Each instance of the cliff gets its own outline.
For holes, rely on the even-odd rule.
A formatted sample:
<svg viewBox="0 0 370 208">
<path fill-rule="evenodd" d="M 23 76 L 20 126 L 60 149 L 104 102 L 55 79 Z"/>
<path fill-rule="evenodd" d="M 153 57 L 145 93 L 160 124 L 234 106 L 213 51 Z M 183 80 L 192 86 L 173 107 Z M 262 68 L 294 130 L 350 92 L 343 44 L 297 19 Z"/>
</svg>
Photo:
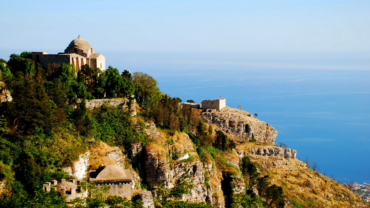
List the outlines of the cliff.
<svg viewBox="0 0 370 208">
<path fill-rule="evenodd" d="M 230 134 L 234 135 L 234 140 L 239 143 L 243 143 L 249 141 L 256 141 L 268 144 L 274 144 L 276 138 L 278 134 L 275 128 L 268 124 L 255 118 L 250 113 L 241 110 L 225 107 L 220 111 L 210 109 L 206 110 L 201 113 L 201 117 L 210 124 L 213 124 L 217 126 L 223 131 Z"/>
<path fill-rule="evenodd" d="M 70 167 L 65 168 L 72 177 L 79 178 L 85 177 L 84 170 L 97 168 L 96 164 L 116 164 L 130 169 L 135 181 L 132 187 L 135 198 L 143 199 L 143 207 L 154 207 L 160 205 L 160 191 L 163 184 L 166 190 L 175 190 L 185 178 L 192 186 L 188 187 L 188 191 L 175 200 L 197 203 L 205 202 L 220 207 L 240 206 L 238 200 L 247 193 L 261 198 L 263 202 L 267 199 L 263 190 L 258 184 L 250 187 L 250 183 L 244 175 L 243 159 L 248 157 L 252 163 L 256 165 L 259 179 L 266 178 L 269 187 L 275 185 L 283 189 L 285 200 L 285 207 L 347 207 L 367 207 L 360 197 L 341 184 L 317 172 L 307 168 L 306 164 L 296 158 L 297 151 L 293 149 L 280 147 L 273 144 L 277 135 L 277 131 L 269 125 L 252 117 L 248 113 L 234 109 L 228 108 L 220 112 L 210 111 L 201 112 L 201 116 L 215 129 L 206 133 L 211 136 L 215 136 L 215 130 L 222 130 L 233 138 L 238 143 L 234 149 L 226 151 L 215 150 L 215 154 L 208 148 L 203 149 L 196 146 L 191 138 L 187 133 L 162 130 L 157 129 L 155 124 L 148 122 L 144 122 L 144 129 L 140 129 L 152 140 L 146 143 L 140 142 L 131 144 L 131 153 L 123 152 L 119 147 L 112 147 L 102 142 L 84 154 Z M 204 129 L 212 129 L 206 125 Z M 233 125 L 237 122 L 241 125 Z M 193 133 L 198 134 L 194 129 Z"/>
</svg>

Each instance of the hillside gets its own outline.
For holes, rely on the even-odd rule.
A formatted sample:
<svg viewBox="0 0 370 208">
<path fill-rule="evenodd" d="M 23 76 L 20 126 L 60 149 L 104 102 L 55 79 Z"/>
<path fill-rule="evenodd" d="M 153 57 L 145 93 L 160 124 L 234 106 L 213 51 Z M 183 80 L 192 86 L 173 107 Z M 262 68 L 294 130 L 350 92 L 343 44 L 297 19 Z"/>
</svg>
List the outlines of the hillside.
<svg viewBox="0 0 370 208">
<path fill-rule="evenodd" d="M 297 150 L 276 146 L 275 141 L 278 133 L 273 126 L 257 119 L 247 112 L 227 107 L 219 111 L 211 109 L 202 110 L 180 105 L 182 99 L 169 96 L 161 92 L 155 79 L 148 74 L 124 72 L 120 74 L 117 68 L 110 67 L 105 71 L 84 66 L 77 72 L 73 65 L 64 64 L 56 71 L 51 72 L 30 59 L 30 54 L 26 52 L 19 55 L 13 53 L 6 65 L 0 64 L 1 90 L 11 95 L 12 100 L 2 100 L 0 107 L 0 190 L 1 194 L 0 207 L 104 207 L 108 205 L 112 207 L 227 207 L 370 207 L 360 197 L 343 185 L 306 167 L 305 163 L 296 158 Z M 132 177 L 131 191 L 132 201 L 120 196 L 106 196 L 103 188 L 89 181 L 90 173 L 110 164 L 129 171 Z M 55 180 L 64 182 L 71 179 L 78 180 L 80 188 L 88 191 L 88 197 L 67 202 L 65 193 L 53 190 L 49 192 L 43 190 L 43 184 Z"/>
</svg>

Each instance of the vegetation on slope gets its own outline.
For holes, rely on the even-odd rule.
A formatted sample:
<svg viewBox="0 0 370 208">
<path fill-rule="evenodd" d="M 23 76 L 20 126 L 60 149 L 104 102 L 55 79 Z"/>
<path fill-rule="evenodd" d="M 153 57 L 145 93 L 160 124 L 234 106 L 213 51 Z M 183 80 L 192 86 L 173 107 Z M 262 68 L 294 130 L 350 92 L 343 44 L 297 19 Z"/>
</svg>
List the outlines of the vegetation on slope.
<svg viewBox="0 0 370 208">
<path fill-rule="evenodd" d="M 6 185 L 1 191 L 0 207 L 67 207 L 64 198 L 57 192 L 42 192 L 42 184 L 53 179 L 69 178 L 62 168 L 69 165 L 88 149 L 97 149 L 101 141 L 120 147 L 130 154 L 131 144 L 139 142 L 143 144 L 163 146 L 181 143 L 181 135 L 188 134 L 194 144 L 198 157 L 194 151 L 188 161 L 199 159 L 205 164 L 212 164 L 217 173 L 212 176 L 206 175 L 206 186 L 211 187 L 223 183 L 225 193 L 218 193 L 213 197 L 219 200 L 226 199 L 226 207 L 283 207 L 285 206 L 312 207 L 328 206 L 324 199 L 330 199 L 330 205 L 345 206 L 361 204 L 357 197 L 337 183 L 321 175 L 315 180 L 308 179 L 305 175 L 316 177 L 317 173 L 307 170 L 286 168 L 274 169 L 267 159 L 254 156 L 244 157 L 240 166 L 235 162 L 240 160 L 234 148 L 238 148 L 232 139 L 212 125 L 205 123 L 200 117 L 200 110 L 179 105 L 181 100 L 161 93 L 154 78 L 144 73 L 136 73 L 132 75 L 126 70 L 121 75 L 117 69 L 110 67 L 105 71 L 90 68 L 86 64 L 77 74 L 73 65 L 64 64 L 60 67 L 52 66 L 44 70 L 41 65 L 31 60 L 30 53 L 24 52 L 20 55 L 12 54 L 6 66 L 0 63 L 0 80 L 5 88 L 10 91 L 13 98 L 12 102 L 5 102 L 0 104 L 0 182 Z M 171 191 L 162 187 L 158 189 L 161 197 L 157 198 L 158 206 L 167 207 L 211 207 L 207 204 L 183 202 L 179 201 L 182 195 L 187 193 L 192 184 L 184 176 Z M 92 110 L 86 109 L 85 100 L 97 98 L 126 98 L 131 99 L 134 94 L 141 111 L 136 119 L 132 118 L 130 112 L 122 110 L 122 108 L 106 105 Z M 105 197 L 90 184 L 91 195 L 86 204 L 76 200 L 75 207 L 102 207 L 105 203 L 117 207 L 140 207 L 140 201 L 131 202 L 118 197 Z M 165 136 L 158 139 L 148 137 L 143 131 L 144 127 L 140 121 L 154 122 Z M 243 193 L 234 194 L 232 190 L 236 182 L 246 186 Z M 98 165 L 102 158 L 93 158 Z M 176 157 L 176 152 L 173 152 L 171 157 Z M 288 164 L 295 164 L 295 159 Z"/>
</svg>

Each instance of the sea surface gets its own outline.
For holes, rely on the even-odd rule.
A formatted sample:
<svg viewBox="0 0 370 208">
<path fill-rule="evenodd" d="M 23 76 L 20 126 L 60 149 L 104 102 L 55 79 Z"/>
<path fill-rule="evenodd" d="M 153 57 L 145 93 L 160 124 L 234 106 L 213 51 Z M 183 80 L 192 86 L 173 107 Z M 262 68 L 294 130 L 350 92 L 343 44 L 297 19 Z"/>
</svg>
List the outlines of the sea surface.
<svg viewBox="0 0 370 208">
<path fill-rule="evenodd" d="M 107 66 L 111 65 L 122 71 L 126 69 L 132 72 L 145 72 L 157 79 L 161 91 L 174 97 L 178 97 L 185 101 L 189 99 L 200 102 L 204 99 L 216 99 L 221 96 L 227 99 L 227 106 L 235 108 L 242 104 L 242 109 L 253 114 L 257 113 L 259 119 L 275 127 L 278 131 L 277 144 L 281 142 L 298 151 L 297 157 L 304 161 L 308 158 L 311 164 L 315 161 L 320 172 L 341 182 L 370 182 L 370 53 L 224 53 L 190 52 L 186 53 L 174 52 L 128 52 L 106 51 L 101 53 L 106 57 Z"/>
</svg>

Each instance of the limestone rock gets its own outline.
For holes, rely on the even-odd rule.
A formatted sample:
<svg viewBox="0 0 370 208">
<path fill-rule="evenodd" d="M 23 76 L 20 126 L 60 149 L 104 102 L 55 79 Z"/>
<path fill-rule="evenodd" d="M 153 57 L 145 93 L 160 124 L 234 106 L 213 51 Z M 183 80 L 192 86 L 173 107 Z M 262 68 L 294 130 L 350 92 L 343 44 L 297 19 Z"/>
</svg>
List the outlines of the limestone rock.
<svg viewBox="0 0 370 208">
<path fill-rule="evenodd" d="M 170 181 L 169 174 L 169 160 L 166 153 L 165 149 L 161 146 L 153 143 L 148 143 L 145 148 L 144 156 L 145 164 L 146 182 L 153 187 L 156 187 L 162 183 L 165 182 L 167 186 Z"/>
<path fill-rule="evenodd" d="M 142 191 L 133 197 L 136 199 L 137 198 L 142 200 L 143 203 L 142 208 L 153 208 L 155 207 L 152 194 L 150 191 Z"/>
<path fill-rule="evenodd" d="M 193 184 L 193 188 L 189 190 L 189 194 L 185 194 L 181 197 L 183 201 L 198 202 L 204 202 L 206 201 L 207 193 L 207 189 L 205 186 L 205 172 L 203 168 L 203 163 L 199 161 L 195 161 L 193 162 L 185 163 L 181 163 L 175 164 L 173 169 L 171 170 L 171 174 L 173 177 L 173 181 L 177 181 L 185 174 L 189 174 L 189 179 Z"/>
<path fill-rule="evenodd" d="M 73 162 L 72 166 L 66 167 L 63 168 L 66 173 L 70 175 L 69 176 L 76 178 L 77 180 L 81 180 L 86 177 L 86 173 L 88 169 L 89 163 L 89 159 L 90 153 L 88 150 L 87 152 L 79 156 L 79 158 L 77 161 Z"/>
<path fill-rule="evenodd" d="M 255 155 L 266 156 L 271 157 L 273 156 L 283 158 L 290 160 L 291 159 L 296 159 L 297 153 L 297 151 L 293 149 L 280 147 L 267 147 L 263 148 L 254 148 L 243 150 L 238 150 L 238 153 L 239 157 L 243 157 L 245 155 L 249 152 L 250 154 Z"/>
<path fill-rule="evenodd" d="M 201 115 L 202 118 L 209 123 L 217 125 L 220 129 L 226 132 L 237 136 L 236 142 L 242 143 L 247 141 L 251 141 L 254 139 L 257 141 L 268 144 L 274 144 L 276 138 L 278 133 L 275 128 L 269 125 L 264 122 L 252 117 L 250 113 L 243 111 L 226 107 L 219 111 L 209 109 L 202 112 Z"/>
</svg>

